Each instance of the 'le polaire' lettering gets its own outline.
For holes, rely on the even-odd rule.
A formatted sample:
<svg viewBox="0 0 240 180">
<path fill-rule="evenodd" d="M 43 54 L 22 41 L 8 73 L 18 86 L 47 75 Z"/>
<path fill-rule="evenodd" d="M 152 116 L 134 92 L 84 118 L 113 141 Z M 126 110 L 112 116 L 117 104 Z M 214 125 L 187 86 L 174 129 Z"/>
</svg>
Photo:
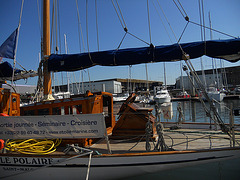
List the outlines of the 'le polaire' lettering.
<svg viewBox="0 0 240 180">
<path fill-rule="evenodd" d="M 0 163 L 3 164 L 11 164 L 28 165 L 49 165 L 53 163 L 53 159 L 51 158 L 35 158 L 19 157 L 0 157 Z"/>
</svg>

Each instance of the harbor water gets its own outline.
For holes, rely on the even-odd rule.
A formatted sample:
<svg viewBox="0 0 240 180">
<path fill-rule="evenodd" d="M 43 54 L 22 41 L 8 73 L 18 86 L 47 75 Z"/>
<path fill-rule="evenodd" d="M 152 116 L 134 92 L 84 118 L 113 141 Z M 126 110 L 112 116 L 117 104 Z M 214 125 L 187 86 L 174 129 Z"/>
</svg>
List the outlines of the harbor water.
<svg viewBox="0 0 240 180">
<path fill-rule="evenodd" d="M 163 114 L 161 114 L 161 122 L 177 122 L 178 120 L 178 114 L 177 107 L 180 106 L 182 110 L 185 122 L 202 122 L 209 123 L 210 121 L 209 117 L 207 117 L 202 105 L 201 102 L 193 100 L 190 100 L 186 101 L 175 101 L 171 102 L 172 104 L 173 114 L 173 118 L 171 119 L 164 119 Z M 217 110 L 220 115 L 221 118 L 224 123 L 229 123 L 229 121 L 230 111 L 231 105 L 233 109 L 239 109 L 240 107 L 240 100 L 238 99 L 234 99 L 232 100 L 225 100 L 221 102 L 215 104 Z M 234 116 L 234 123 L 236 124 L 240 124 L 240 116 Z M 139 106 L 143 106 L 153 108 L 153 113 L 155 116 L 155 106 L 153 105 L 147 105 L 139 104 Z M 209 110 L 209 103 L 205 102 L 207 106 Z"/>
</svg>

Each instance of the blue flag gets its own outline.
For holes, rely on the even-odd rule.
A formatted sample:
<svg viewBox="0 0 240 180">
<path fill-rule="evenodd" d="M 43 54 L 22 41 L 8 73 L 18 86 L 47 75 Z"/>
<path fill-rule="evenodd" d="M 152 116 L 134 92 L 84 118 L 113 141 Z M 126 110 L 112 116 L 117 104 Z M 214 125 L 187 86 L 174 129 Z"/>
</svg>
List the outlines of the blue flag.
<svg viewBox="0 0 240 180">
<path fill-rule="evenodd" d="M 17 39 L 18 33 L 18 27 L 8 38 L 0 47 L 0 57 L 8 58 L 10 59 L 14 59 L 16 46 Z"/>
</svg>

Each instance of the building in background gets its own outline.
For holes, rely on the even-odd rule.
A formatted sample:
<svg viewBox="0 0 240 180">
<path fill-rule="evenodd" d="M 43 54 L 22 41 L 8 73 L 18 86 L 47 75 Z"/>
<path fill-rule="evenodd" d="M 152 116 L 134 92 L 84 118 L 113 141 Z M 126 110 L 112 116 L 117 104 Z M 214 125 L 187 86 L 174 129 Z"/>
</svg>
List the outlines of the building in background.
<svg viewBox="0 0 240 180">
<path fill-rule="evenodd" d="M 122 79 L 116 78 L 114 79 L 109 79 L 97 81 L 85 82 L 81 82 L 69 84 L 69 89 L 70 93 L 73 94 L 78 94 L 85 93 L 88 89 L 92 92 L 97 92 L 101 91 L 108 92 L 114 94 L 118 94 L 127 92 L 132 93 L 130 92 L 144 91 L 148 90 L 146 89 L 153 90 L 155 86 L 161 86 L 163 83 L 159 81 L 150 81 L 134 79 Z M 53 87 L 55 93 L 62 92 L 67 92 L 68 86 L 68 85 L 60 85 L 62 86 L 57 86 Z"/>
<path fill-rule="evenodd" d="M 205 75 L 202 75 L 202 71 L 197 71 L 197 73 L 199 77 L 204 85 L 206 80 L 206 85 L 207 87 L 214 86 L 219 88 L 220 89 L 224 88 L 225 89 L 229 89 L 231 90 L 235 88 L 236 87 L 240 86 L 240 77 L 239 79 L 240 66 L 234 66 L 236 67 L 218 68 L 216 72 L 216 70 L 210 69 L 204 71 Z M 181 76 L 176 79 L 176 89 L 182 89 L 183 86 L 185 90 L 191 91 L 192 87 L 192 85 L 188 77 L 186 76 L 181 77 Z"/>
<path fill-rule="evenodd" d="M 16 92 L 20 94 L 21 95 L 35 95 L 36 91 L 36 88 L 38 88 L 34 85 L 14 85 L 12 88 L 11 86 L 6 84 L 2 84 L 2 88 L 9 89 L 10 89 L 11 92 Z"/>
</svg>

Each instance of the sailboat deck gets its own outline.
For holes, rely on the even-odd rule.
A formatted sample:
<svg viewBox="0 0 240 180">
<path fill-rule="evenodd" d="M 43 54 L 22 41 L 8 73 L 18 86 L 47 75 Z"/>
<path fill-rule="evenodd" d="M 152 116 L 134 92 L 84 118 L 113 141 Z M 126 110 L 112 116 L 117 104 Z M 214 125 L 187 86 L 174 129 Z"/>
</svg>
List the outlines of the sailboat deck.
<svg viewBox="0 0 240 180">
<path fill-rule="evenodd" d="M 230 143 L 229 136 L 225 134 L 220 131 L 209 130 L 205 129 L 183 129 L 173 130 L 165 129 L 164 134 L 164 139 L 167 146 L 172 149 L 177 150 L 187 150 L 208 149 L 230 147 Z M 145 152 L 146 143 L 146 139 L 138 137 L 137 139 L 124 139 L 120 140 L 109 138 L 110 146 L 112 153 L 120 153 L 141 152 Z M 90 147 L 93 150 L 103 154 L 108 153 L 107 145 L 105 140 L 101 140 Z M 150 139 L 151 151 L 153 151 L 157 141 L 157 140 Z M 240 133 L 236 131 L 235 137 L 236 141 L 240 141 Z M 236 147 L 240 145 L 236 143 Z"/>
<path fill-rule="evenodd" d="M 170 130 L 169 128 L 165 128 L 163 134 L 165 143 L 170 150 L 178 151 L 191 150 L 204 150 L 225 148 L 232 147 L 230 140 L 228 135 L 219 130 L 199 129 L 184 129 Z M 145 136 L 141 136 L 129 137 L 129 139 L 123 138 L 125 139 L 120 139 L 120 137 L 115 137 L 109 136 L 109 141 L 110 147 L 112 154 L 137 153 L 146 152 L 146 140 Z M 85 148 L 92 150 L 94 155 L 108 154 L 109 152 L 106 139 L 101 139 L 90 146 Z M 66 145 L 64 146 L 59 146 L 56 151 L 50 154 L 52 156 L 62 156 L 66 155 L 64 151 L 67 147 Z M 149 141 L 151 147 L 150 151 L 155 152 L 154 148 L 157 143 L 157 138 L 151 138 Z M 239 148 L 240 136 L 240 131 L 235 131 L 235 146 Z M 71 156 L 77 153 L 71 149 L 67 154 Z M 11 154 L 16 156 L 20 153 L 14 152 L 9 152 L 6 154 L 1 154 L 4 155 Z"/>
</svg>

